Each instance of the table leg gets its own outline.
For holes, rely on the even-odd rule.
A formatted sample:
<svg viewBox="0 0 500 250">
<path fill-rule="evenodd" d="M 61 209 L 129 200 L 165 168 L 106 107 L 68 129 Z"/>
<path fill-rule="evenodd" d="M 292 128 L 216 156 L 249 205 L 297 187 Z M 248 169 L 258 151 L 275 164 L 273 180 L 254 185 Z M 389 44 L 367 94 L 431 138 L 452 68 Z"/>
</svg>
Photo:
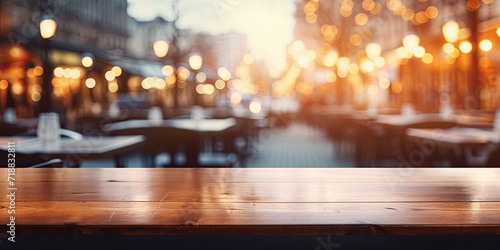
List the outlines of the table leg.
<svg viewBox="0 0 500 250">
<path fill-rule="evenodd" d="M 123 161 L 120 156 L 119 157 L 118 155 L 114 157 L 114 161 L 116 169 L 117 168 L 123 168 L 125 167 Z"/>
</svg>

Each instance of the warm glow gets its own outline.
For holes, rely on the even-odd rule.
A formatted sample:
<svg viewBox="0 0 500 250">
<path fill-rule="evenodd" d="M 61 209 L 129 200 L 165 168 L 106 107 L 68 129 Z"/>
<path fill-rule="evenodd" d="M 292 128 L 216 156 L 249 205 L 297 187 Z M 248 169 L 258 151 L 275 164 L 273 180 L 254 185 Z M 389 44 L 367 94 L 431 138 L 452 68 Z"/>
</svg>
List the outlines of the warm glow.
<svg viewBox="0 0 500 250">
<path fill-rule="evenodd" d="M 461 43 L 460 42 L 459 48 L 461 52 L 467 54 L 471 52 L 473 48 L 472 44 L 470 42 L 466 41 L 465 41 Z"/>
<path fill-rule="evenodd" d="M 245 56 L 244 54 L 243 61 L 246 64 L 252 64 L 254 62 L 254 58 L 253 58 L 252 54 L 246 54 Z"/>
<path fill-rule="evenodd" d="M 380 56 L 381 54 L 381 45 L 380 45 L 376 43 L 370 43 L 366 45 L 365 50 L 368 57 L 368 58 L 373 59 Z"/>
<path fill-rule="evenodd" d="M 399 58 L 402 59 L 406 58 L 408 59 L 412 57 L 413 55 L 413 54 L 411 50 L 405 47 L 400 47 L 396 49 L 396 52 Z"/>
<path fill-rule="evenodd" d="M 79 79 L 81 77 L 81 73 L 80 70 L 76 69 L 72 69 L 71 72 L 71 78 L 74 79 Z"/>
<path fill-rule="evenodd" d="M 40 33 L 42 38 L 45 39 L 50 39 L 55 35 L 57 27 L 57 24 L 53 19 L 47 18 L 40 22 Z"/>
<path fill-rule="evenodd" d="M 351 35 L 350 39 L 350 43 L 354 46 L 360 46 L 363 41 L 363 39 L 361 35 L 359 34 L 355 34 Z"/>
<path fill-rule="evenodd" d="M 203 85 L 204 84 L 198 84 L 195 89 L 198 94 L 204 94 L 205 89 Z"/>
<path fill-rule="evenodd" d="M 353 88 L 354 92 L 359 94 L 364 92 L 365 88 L 363 84 L 359 83 L 355 83 L 354 85 L 353 83 Z"/>
<path fill-rule="evenodd" d="M 435 6 L 431 6 L 427 8 L 425 12 L 428 17 L 432 19 L 437 17 L 439 13 L 439 11 Z"/>
<path fill-rule="evenodd" d="M 32 89 L 33 92 L 41 92 L 42 90 L 41 86 L 39 85 L 33 85 L 31 89 Z"/>
<path fill-rule="evenodd" d="M 292 45 L 294 51 L 297 52 L 304 50 L 305 46 L 303 42 L 299 40 L 295 41 L 294 41 Z"/>
<path fill-rule="evenodd" d="M 197 70 L 201 69 L 203 61 L 202 57 L 199 55 L 191 55 L 189 59 L 189 64 L 192 70 Z"/>
<path fill-rule="evenodd" d="M 360 13 L 355 16 L 355 22 L 356 24 L 362 26 L 360 25 L 365 25 L 368 21 L 368 17 L 367 15 L 363 13 Z"/>
<path fill-rule="evenodd" d="M 492 50 L 493 46 L 492 42 L 490 40 L 486 39 L 484 40 L 482 40 L 479 44 L 479 48 L 483 51 L 488 52 Z"/>
<path fill-rule="evenodd" d="M 146 78 L 141 82 L 141 86 L 145 89 L 147 90 L 152 88 L 154 87 L 156 82 L 154 78 L 152 77 L 148 77 Z"/>
<path fill-rule="evenodd" d="M 347 69 L 343 69 L 339 68 L 337 71 L 337 76 L 341 78 L 345 78 L 349 76 L 349 71 Z"/>
<path fill-rule="evenodd" d="M 22 56 L 24 52 L 23 53 L 23 49 L 20 48 L 20 47 L 16 45 L 11 48 L 9 52 L 10 56 L 14 57 L 15 58 L 20 57 Z"/>
<path fill-rule="evenodd" d="M 173 74 L 174 73 L 174 69 L 173 66 L 170 65 L 166 65 L 162 67 L 162 74 L 165 76 L 169 76 Z"/>
<path fill-rule="evenodd" d="M 220 67 L 217 72 L 218 72 L 218 74 L 221 78 L 222 80 L 227 81 L 231 79 L 231 73 L 224 67 Z"/>
<path fill-rule="evenodd" d="M 40 66 L 36 66 L 34 69 L 34 75 L 37 76 L 42 76 L 42 75 L 44 71 L 44 69 Z"/>
<path fill-rule="evenodd" d="M 411 34 L 404 37 L 402 42 L 404 46 L 405 47 L 410 49 L 414 49 L 415 47 L 419 46 L 420 40 L 419 36 L 412 34 Z"/>
<path fill-rule="evenodd" d="M 84 57 L 83 57 L 81 61 L 83 66 L 87 68 L 88 68 L 92 67 L 93 63 L 93 59 L 91 57 L 87 56 L 86 56 Z"/>
<path fill-rule="evenodd" d="M 467 9 L 470 11 L 474 11 L 478 10 L 481 5 L 481 2 L 478 0 L 468 0 L 467 3 Z"/>
<path fill-rule="evenodd" d="M 498 27 L 496 31 L 497 36 L 500 37 L 500 27 Z"/>
<path fill-rule="evenodd" d="M 237 66 L 235 70 L 236 76 L 240 78 L 245 78 L 250 77 L 250 68 L 245 64 L 241 64 Z"/>
<path fill-rule="evenodd" d="M 37 102 L 40 101 L 41 98 L 41 94 L 38 92 L 34 92 L 31 94 L 31 98 L 33 102 Z"/>
<path fill-rule="evenodd" d="M 224 80 L 219 79 L 219 81 L 218 79 L 215 83 L 215 87 L 220 90 L 224 89 L 226 84 Z"/>
<path fill-rule="evenodd" d="M 205 73 L 203 72 L 199 72 L 201 73 L 196 74 L 195 81 L 196 79 L 196 82 L 200 83 L 204 83 L 206 81 L 207 77 Z"/>
<path fill-rule="evenodd" d="M 71 68 L 65 68 L 63 72 L 64 79 L 65 78 L 69 78 L 68 79 L 72 77 L 73 72 Z"/>
<path fill-rule="evenodd" d="M 20 95 L 24 92 L 24 88 L 23 88 L 22 84 L 18 83 L 14 83 L 13 85 L 12 83 L 12 93 L 16 95 Z"/>
<path fill-rule="evenodd" d="M 54 76 L 57 77 L 63 77 L 64 75 L 64 69 L 60 67 L 58 67 L 54 69 Z"/>
<path fill-rule="evenodd" d="M 332 50 L 331 50 L 329 51 L 328 51 L 323 60 L 323 64 L 327 67 L 333 67 L 337 61 L 338 59 L 338 53 L 336 51 Z"/>
<path fill-rule="evenodd" d="M 0 89 L 4 90 L 8 88 L 8 82 L 5 80 L 0 80 Z"/>
<path fill-rule="evenodd" d="M 213 85 L 209 84 L 204 84 L 203 89 L 204 87 L 204 93 L 208 95 L 210 95 L 214 93 L 215 91 L 215 89 Z"/>
<path fill-rule="evenodd" d="M 95 79 L 91 78 L 88 78 L 85 82 L 85 86 L 90 89 L 94 88 L 96 85 L 96 83 Z"/>
<path fill-rule="evenodd" d="M 26 77 L 30 78 L 34 78 L 35 77 L 34 70 L 33 68 L 30 68 L 26 70 Z"/>
<path fill-rule="evenodd" d="M 346 71 L 349 66 L 350 64 L 350 59 L 346 57 L 341 57 L 338 59 L 337 66 L 340 69 L 346 69 Z"/>
<path fill-rule="evenodd" d="M 370 85 L 368 88 L 368 93 L 371 95 L 375 95 L 379 94 L 379 86 L 375 85 Z"/>
<path fill-rule="evenodd" d="M 297 61 L 298 65 L 302 68 L 307 68 L 308 65 L 309 67 L 310 61 L 308 57 L 304 55 L 305 56 L 301 56 Z"/>
<path fill-rule="evenodd" d="M 163 89 L 165 88 L 167 84 L 165 80 L 160 78 L 156 78 L 155 81 L 155 88 L 159 89 Z"/>
<path fill-rule="evenodd" d="M 386 78 L 381 78 L 383 79 L 380 79 L 378 84 L 381 89 L 388 89 L 390 86 L 390 80 Z"/>
<path fill-rule="evenodd" d="M 177 80 L 176 76 L 172 74 L 173 75 L 171 75 L 167 77 L 166 76 L 166 81 L 167 85 L 171 86 L 174 85 Z"/>
<path fill-rule="evenodd" d="M 230 100 L 233 106 L 239 105 L 241 103 L 242 99 L 242 98 L 241 94 L 240 94 L 236 92 L 234 93 L 232 93 L 230 97 Z"/>
<path fill-rule="evenodd" d="M 417 23 L 421 24 L 426 23 L 429 19 L 428 15 L 423 11 L 421 11 L 416 14 L 414 19 Z"/>
<path fill-rule="evenodd" d="M 445 24 L 444 24 L 442 28 L 442 32 L 446 41 L 449 43 L 454 43 L 458 41 L 459 39 L 460 32 L 459 31 L 459 25 L 457 22 L 453 21 L 450 21 Z"/>
<path fill-rule="evenodd" d="M 335 83 L 337 79 L 337 75 L 335 73 L 331 72 L 329 73 L 328 73 L 326 77 L 326 81 L 329 83 Z"/>
<path fill-rule="evenodd" d="M 351 63 L 348 67 L 348 71 L 349 73 L 354 75 L 360 72 L 358 71 L 360 70 L 358 65 L 355 63 Z"/>
<path fill-rule="evenodd" d="M 380 68 L 384 67 L 385 63 L 385 59 L 384 58 L 379 56 L 379 57 L 374 58 L 374 60 L 373 61 L 376 67 Z"/>
<path fill-rule="evenodd" d="M 424 47 L 420 46 L 418 46 L 414 48 L 413 52 L 415 57 L 420 58 L 421 58 L 425 55 L 426 51 Z"/>
<path fill-rule="evenodd" d="M 313 13 L 314 14 L 306 14 L 306 21 L 309 23 L 315 23 L 317 20 L 317 15 Z"/>
<path fill-rule="evenodd" d="M 262 109 L 262 107 L 259 101 L 255 100 L 253 100 L 249 105 L 249 109 L 252 113 L 256 114 L 260 112 Z"/>
<path fill-rule="evenodd" d="M 432 63 L 434 59 L 432 54 L 428 53 L 425 53 L 423 57 L 422 56 L 422 61 L 426 64 L 430 64 Z"/>
<path fill-rule="evenodd" d="M 460 56 L 460 50 L 458 48 L 454 48 L 453 53 L 452 52 L 449 56 L 456 59 L 457 58 Z"/>
<path fill-rule="evenodd" d="M 187 68 L 183 67 L 179 67 L 178 70 L 178 80 L 180 81 L 184 81 L 188 79 L 190 75 L 190 71 Z"/>
<path fill-rule="evenodd" d="M 449 55 L 445 57 L 445 61 L 446 63 L 451 65 L 455 63 L 456 59 L 453 57 Z"/>
<path fill-rule="evenodd" d="M 362 67 L 360 67 L 363 72 L 372 72 L 375 68 L 375 66 L 373 62 L 369 60 L 365 60 L 363 61 L 362 61 L 360 65 Z"/>
<path fill-rule="evenodd" d="M 109 82 L 108 85 L 108 89 L 111 93 L 115 93 L 117 92 L 119 87 L 117 83 L 115 82 Z"/>
<path fill-rule="evenodd" d="M 122 69 L 118 66 L 113 66 L 111 70 L 115 76 L 116 77 L 117 77 L 121 76 L 122 72 Z"/>
<path fill-rule="evenodd" d="M 114 73 L 111 71 L 107 71 L 105 74 L 105 79 L 108 81 L 112 81 L 116 79 L 114 78 L 116 78 Z"/>
<path fill-rule="evenodd" d="M 153 48 L 154 52 L 157 57 L 161 58 L 165 57 L 168 53 L 169 49 L 169 43 L 166 41 L 160 40 L 153 42 Z"/>
<path fill-rule="evenodd" d="M 447 54 L 452 54 L 454 52 L 455 48 L 453 44 L 449 43 L 445 43 L 443 46 L 443 51 Z"/>
<path fill-rule="evenodd" d="M 391 85 L 391 90 L 394 92 L 392 93 L 399 94 L 402 92 L 403 88 L 402 84 L 400 82 L 396 82 Z"/>
</svg>

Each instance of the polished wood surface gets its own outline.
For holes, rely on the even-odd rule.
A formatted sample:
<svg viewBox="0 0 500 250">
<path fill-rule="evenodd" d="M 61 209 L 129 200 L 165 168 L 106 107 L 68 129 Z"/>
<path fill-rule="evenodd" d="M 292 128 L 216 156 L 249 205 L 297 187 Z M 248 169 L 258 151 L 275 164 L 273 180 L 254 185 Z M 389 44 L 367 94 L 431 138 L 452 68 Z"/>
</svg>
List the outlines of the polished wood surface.
<svg viewBox="0 0 500 250">
<path fill-rule="evenodd" d="M 471 128 L 455 127 L 456 128 L 442 129 L 408 129 L 407 135 L 412 138 L 429 140 L 445 144 L 449 144 L 461 146 L 483 146 L 492 143 L 500 143 L 500 131 L 488 130 L 475 128 Z"/>
<path fill-rule="evenodd" d="M 69 156 L 72 158 L 86 159 L 103 158 L 111 157 L 128 152 L 129 151 L 138 148 L 144 140 L 144 136 L 118 136 L 114 137 L 100 136 L 91 137 L 85 137 L 81 140 L 75 140 L 68 138 L 61 138 L 59 142 L 55 143 L 43 143 L 35 137 L 0 137 L 0 150 L 7 150 L 7 142 L 16 142 L 16 153 L 23 155 L 46 155 L 52 158 L 66 158 Z"/>
<path fill-rule="evenodd" d="M 428 123 L 448 123 L 453 124 L 457 122 L 454 116 L 450 117 L 445 117 L 440 114 L 412 114 L 410 115 L 398 114 L 396 115 L 377 115 L 375 120 L 378 124 L 389 127 L 396 127 L 401 128 L 410 127 L 414 125 Z"/>
<path fill-rule="evenodd" d="M 416 169 L 410 168 L 358 169 L 213 169 L 18 169 L 16 175 L 16 229 L 19 234 L 161 234 L 312 234 L 330 234 L 334 235 L 355 234 L 395 234 L 399 235 L 416 234 L 500 234 L 500 169 Z M 0 209 L 0 221 L 7 221 L 7 207 L 3 205 Z M 6 187 L 7 171 L 1 171 L 0 176 L 0 185 Z M 5 205 L 8 197 L 4 195 L 0 200 Z"/>
<path fill-rule="evenodd" d="M 172 119 L 164 120 L 159 123 L 155 123 L 155 121 L 145 120 L 129 120 L 105 125 L 105 131 L 109 132 L 122 130 L 129 129 L 146 129 L 169 128 L 175 128 L 193 131 L 196 132 L 220 132 L 231 128 L 236 125 L 236 120 L 232 118 L 225 119 L 201 119 L 197 120 L 193 119 Z"/>
</svg>

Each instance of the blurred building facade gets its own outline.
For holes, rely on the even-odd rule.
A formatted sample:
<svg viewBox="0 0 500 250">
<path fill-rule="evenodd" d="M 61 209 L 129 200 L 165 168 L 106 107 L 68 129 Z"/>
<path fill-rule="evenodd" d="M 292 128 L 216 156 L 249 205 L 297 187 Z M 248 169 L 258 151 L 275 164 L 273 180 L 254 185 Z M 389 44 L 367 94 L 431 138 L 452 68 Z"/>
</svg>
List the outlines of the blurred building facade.
<svg viewBox="0 0 500 250">
<path fill-rule="evenodd" d="M 89 106 L 94 102 L 107 103 L 109 86 L 103 74 L 112 67 L 108 62 L 113 59 L 123 56 L 125 52 L 129 35 L 128 30 L 127 0 L 112 0 L 106 1 L 86 0 L 80 1 L 58 0 L 44 0 L 40 1 L 28 0 L 7 0 L 1 2 L 1 56 L 0 60 L 1 70 L 0 77 L 4 83 L 1 89 L 3 95 L 10 91 L 14 97 L 14 104 L 7 104 L 2 97 L 0 104 L 1 110 L 8 105 L 15 105 L 18 109 L 19 116 L 30 116 L 39 111 L 41 101 L 48 98 L 53 99 L 52 109 L 62 113 L 64 119 L 69 109 L 72 113 Z M 57 29 L 53 38 L 47 40 L 41 39 L 39 24 L 42 18 L 49 16 L 57 22 Z M 87 67 L 82 66 L 82 59 L 85 55 L 92 59 L 92 64 Z M 96 82 L 86 84 L 87 78 L 91 78 Z"/>
<path fill-rule="evenodd" d="M 305 95 L 314 95 L 314 99 L 319 99 L 317 93 L 326 93 L 326 98 L 333 98 L 333 103 L 352 104 L 362 107 L 370 105 L 383 106 L 399 106 L 405 103 L 411 103 L 423 110 L 434 111 L 446 100 L 459 109 L 496 108 L 500 99 L 498 88 L 500 42 L 499 37 L 495 32 L 500 25 L 500 1 L 439 1 L 435 0 L 423 1 L 406 1 L 398 0 L 376 1 L 369 0 L 357 1 L 340 0 L 324 1 L 298 1 L 296 16 L 295 40 L 302 41 L 307 49 L 316 52 L 316 68 L 313 73 L 324 73 L 319 77 L 310 77 L 310 72 L 304 72 L 308 77 L 299 80 L 298 85 L 303 80 L 308 85 L 314 85 L 317 91 L 305 91 Z M 460 37 L 449 54 L 443 51 L 443 47 L 446 42 L 443 35 L 443 25 L 452 20 L 458 21 Z M 371 69 L 376 60 L 367 60 L 366 45 L 372 43 L 378 44 L 383 63 Z M 409 53 L 402 42 L 404 36 L 411 34 L 416 35 L 419 41 L 417 50 L 423 55 L 415 55 L 413 49 Z M 337 64 L 325 66 L 325 59 L 334 52 L 335 58 L 346 57 L 351 70 L 340 70 Z M 471 43 L 472 51 L 461 51 L 459 45 L 464 42 Z M 487 51 L 482 50 L 479 45 L 485 40 L 493 46 Z M 306 79 L 315 79 L 314 83 L 307 83 Z M 370 66 L 368 72 L 362 65 Z M 306 90 L 311 88 L 300 87 Z"/>
</svg>

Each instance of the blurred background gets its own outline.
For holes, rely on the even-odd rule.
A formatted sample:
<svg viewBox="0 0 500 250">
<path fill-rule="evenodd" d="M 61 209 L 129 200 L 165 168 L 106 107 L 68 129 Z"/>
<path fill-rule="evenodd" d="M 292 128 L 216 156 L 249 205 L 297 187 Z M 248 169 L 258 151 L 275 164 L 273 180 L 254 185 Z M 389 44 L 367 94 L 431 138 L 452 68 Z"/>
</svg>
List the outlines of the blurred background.
<svg viewBox="0 0 500 250">
<path fill-rule="evenodd" d="M 499 80 L 500 50 L 500 0 L 359 0 L 279 0 L 273 1 L 255 0 L 189 0 L 110 0 L 106 1 L 86 0 L 5 0 L 1 3 L 0 38 L 0 110 L 3 124 L 9 122 L 6 114 L 15 111 L 16 122 L 28 127 L 37 125 L 35 119 L 41 113 L 51 111 L 59 114 L 62 127 L 84 134 L 94 131 L 105 132 L 104 124 L 134 119 L 147 119 L 151 107 L 160 107 L 163 118 L 168 119 L 192 114 L 194 107 L 203 107 L 204 117 L 223 118 L 252 118 L 251 124 L 241 123 L 242 129 L 253 133 L 243 135 L 248 161 L 242 165 L 251 166 L 398 166 L 403 163 L 395 149 L 405 147 L 408 128 L 426 129 L 443 128 L 443 124 L 418 126 L 413 123 L 402 125 L 404 136 L 391 134 L 396 129 L 386 122 L 387 115 L 418 114 L 453 115 L 453 126 L 480 128 L 490 130 L 495 128 L 495 112 L 500 104 Z M 455 164 L 495 164 L 496 137 L 470 150 L 474 156 L 486 154 L 482 148 L 487 147 L 487 159 L 480 161 L 475 158 L 461 161 Z M 432 161 L 414 160 L 421 164 L 453 166 L 449 161 L 458 155 L 436 157 L 426 154 Z M 460 145 L 458 157 L 466 157 L 466 150 Z M 396 116 L 388 119 L 402 120 Z"/>
</svg>

